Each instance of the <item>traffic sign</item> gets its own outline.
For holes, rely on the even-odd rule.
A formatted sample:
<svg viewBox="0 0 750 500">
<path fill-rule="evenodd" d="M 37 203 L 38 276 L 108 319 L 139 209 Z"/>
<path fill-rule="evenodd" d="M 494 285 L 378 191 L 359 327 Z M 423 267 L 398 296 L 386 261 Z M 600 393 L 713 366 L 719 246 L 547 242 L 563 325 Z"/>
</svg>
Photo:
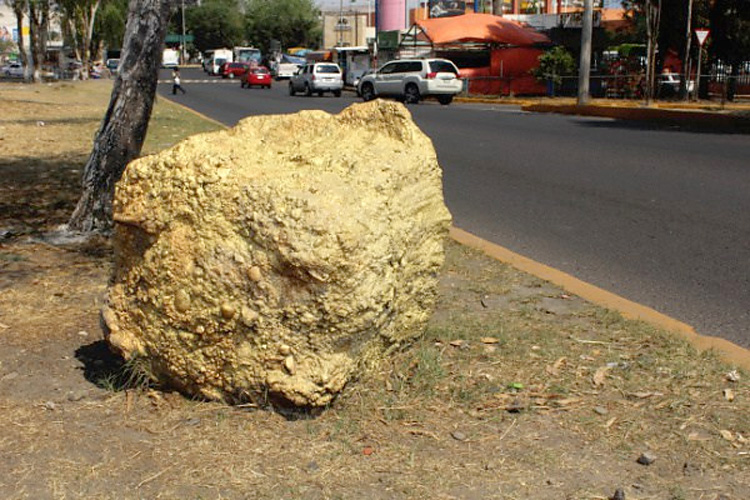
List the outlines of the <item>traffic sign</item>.
<svg viewBox="0 0 750 500">
<path fill-rule="evenodd" d="M 699 45 L 702 46 L 707 38 L 711 30 L 707 29 L 695 29 L 694 31 L 696 36 L 698 40 Z"/>
</svg>

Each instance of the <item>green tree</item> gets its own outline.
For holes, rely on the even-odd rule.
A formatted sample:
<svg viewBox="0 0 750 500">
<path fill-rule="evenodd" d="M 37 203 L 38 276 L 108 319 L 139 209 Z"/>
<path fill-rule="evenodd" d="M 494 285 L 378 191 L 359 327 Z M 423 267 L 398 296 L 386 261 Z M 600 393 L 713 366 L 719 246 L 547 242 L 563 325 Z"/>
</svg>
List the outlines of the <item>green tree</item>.
<svg viewBox="0 0 750 500">
<path fill-rule="evenodd" d="M 124 36 L 128 12 L 128 4 L 127 0 L 104 0 L 99 10 L 96 20 L 94 31 L 94 44 L 102 43 L 109 49 L 121 49 Z"/>
<path fill-rule="evenodd" d="M 296 46 L 316 47 L 319 43 L 322 33 L 320 13 L 313 0 L 248 0 L 245 18 L 245 32 L 247 41 L 260 48 L 264 53 L 268 51 L 271 40 L 278 40 L 284 48 Z"/>
<path fill-rule="evenodd" d="M 736 82 L 742 62 L 750 59 L 750 2 L 746 0 L 715 0 L 710 12 L 712 42 L 710 48 L 712 55 L 731 66 L 731 76 L 727 96 L 730 100 L 734 99 L 736 88 Z"/>
<path fill-rule="evenodd" d="M 572 55 L 564 48 L 560 46 L 556 46 L 538 57 L 539 66 L 533 70 L 534 76 L 539 80 L 551 84 L 551 94 L 555 95 L 557 87 L 562 84 L 563 77 L 572 74 L 575 68 L 575 61 Z"/>
<path fill-rule="evenodd" d="M 202 52 L 211 49 L 226 47 L 232 47 L 243 42 L 243 23 L 238 4 L 235 0 L 207 0 L 198 6 L 190 8 L 186 11 L 186 31 L 194 36 L 195 47 Z"/>
<path fill-rule="evenodd" d="M 658 58 L 658 67 L 662 65 L 667 50 L 672 49 L 683 59 L 686 47 L 686 33 L 689 2 L 685 0 L 662 0 L 660 21 L 658 29 L 658 37 L 657 44 L 659 49 Z M 633 32 L 631 40 L 621 40 L 641 43 L 647 43 L 647 31 L 645 9 L 645 0 L 624 0 L 623 5 L 626 10 L 626 15 L 633 25 Z M 710 0 L 692 0 L 691 29 L 708 26 L 708 12 Z M 691 53 L 696 52 L 692 46 Z"/>
<path fill-rule="evenodd" d="M 87 78 L 92 58 L 92 41 L 96 17 L 99 8 L 101 4 L 101 0 L 58 0 L 58 8 L 60 9 L 65 27 L 77 57 L 82 61 L 83 65 L 82 77 Z"/>
</svg>

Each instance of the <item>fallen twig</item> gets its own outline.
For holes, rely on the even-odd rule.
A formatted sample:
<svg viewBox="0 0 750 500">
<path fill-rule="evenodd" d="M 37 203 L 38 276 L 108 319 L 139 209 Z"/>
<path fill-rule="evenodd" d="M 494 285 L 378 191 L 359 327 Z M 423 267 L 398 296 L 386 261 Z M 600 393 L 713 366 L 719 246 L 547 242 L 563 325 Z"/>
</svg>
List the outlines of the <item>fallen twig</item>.
<svg viewBox="0 0 750 500">
<path fill-rule="evenodd" d="M 141 481 L 136 487 L 137 490 L 147 483 L 156 479 L 162 475 L 170 469 L 174 467 L 174 465 L 170 465 L 170 466 L 155 474 Z"/>
</svg>

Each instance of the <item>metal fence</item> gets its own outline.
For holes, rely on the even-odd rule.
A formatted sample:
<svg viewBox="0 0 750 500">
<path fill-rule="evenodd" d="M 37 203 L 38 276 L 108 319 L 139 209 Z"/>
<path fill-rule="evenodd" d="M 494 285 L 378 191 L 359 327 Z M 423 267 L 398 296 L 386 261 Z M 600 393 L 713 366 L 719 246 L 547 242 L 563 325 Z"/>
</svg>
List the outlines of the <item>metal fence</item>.
<svg viewBox="0 0 750 500">
<path fill-rule="evenodd" d="M 536 81 L 534 92 L 518 92 L 518 83 L 522 80 L 527 83 L 531 81 L 529 76 L 513 76 L 495 77 L 491 76 L 469 77 L 464 79 L 464 95 L 490 95 L 511 96 L 522 95 L 541 95 L 561 97 L 576 97 L 578 89 L 578 76 L 558 77 L 559 83 Z M 636 100 L 644 99 L 646 91 L 646 79 L 644 73 L 633 73 L 631 74 L 603 75 L 591 75 L 589 84 L 591 96 L 597 98 Z M 705 99 L 726 98 L 732 83 L 737 83 L 734 87 L 737 98 L 750 98 L 750 71 L 734 77 L 719 69 L 700 76 L 700 80 L 693 78 L 688 84 L 691 97 Z M 655 98 L 665 100 L 677 100 L 680 96 L 681 76 L 676 74 L 657 75 L 655 86 Z"/>
</svg>

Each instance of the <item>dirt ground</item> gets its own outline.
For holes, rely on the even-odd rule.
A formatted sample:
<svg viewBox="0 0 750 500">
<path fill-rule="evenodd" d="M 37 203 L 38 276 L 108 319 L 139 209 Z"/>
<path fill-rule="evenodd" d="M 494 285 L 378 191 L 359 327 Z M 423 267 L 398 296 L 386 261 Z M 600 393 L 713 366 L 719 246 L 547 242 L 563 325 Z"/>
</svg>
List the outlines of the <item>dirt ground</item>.
<svg viewBox="0 0 750 500">
<path fill-rule="evenodd" d="M 750 499 L 750 390 L 748 373 L 719 361 L 713 353 L 699 353 L 673 335 L 597 307 L 547 283 L 449 241 L 438 306 L 423 339 L 399 352 L 377 370 L 361 373 L 336 402 L 320 414 L 282 414 L 265 408 L 233 407 L 193 400 L 149 385 L 110 354 L 101 337 L 98 315 L 111 269 L 112 252 L 107 240 L 63 244 L 53 236 L 75 206 L 82 167 L 109 94 L 107 82 L 84 82 L 74 85 L 0 85 L 0 467 L 0 498 L 329 499 L 608 499 Z M 158 102 L 146 150 L 155 151 L 191 133 L 216 127 L 169 103 Z"/>
</svg>

